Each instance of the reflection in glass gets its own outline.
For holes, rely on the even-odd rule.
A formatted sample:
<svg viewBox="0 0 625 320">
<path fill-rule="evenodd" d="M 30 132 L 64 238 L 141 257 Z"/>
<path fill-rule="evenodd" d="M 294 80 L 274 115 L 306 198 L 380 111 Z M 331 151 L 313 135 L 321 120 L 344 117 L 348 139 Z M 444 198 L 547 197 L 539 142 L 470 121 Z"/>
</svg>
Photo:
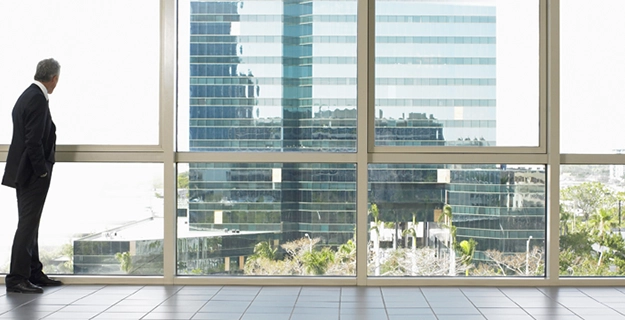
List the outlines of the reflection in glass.
<svg viewBox="0 0 625 320">
<path fill-rule="evenodd" d="M 130 164 L 56 163 L 50 189 L 45 205 L 39 232 L 40 256 L 46 273 L 51 274 L 130 275 L 163 275 L 163 213 L 162 164 Z M 0 273 L 8 273 L 12 240 L 17 222 L 17 207 L 14 189 L 3 187 L 0 191 L 1 210 L 8 220 L 0 228 Z"/>
<path fill-rule="evenodd" d="M 189 90 L 180 90 L 179 126 L 186 132 L 179 136 L 179 150 L 202 151 L 310 151 L 355 152 L 356 131 L 356 0 L 295 2 L 268 0 L 239 2 L 205 1 L 192 1 L 181 4 L 180 20 L 189 20 L 189 31 L 181 30 L 180 39 L 189 39 L 188 55 L 181 54 L 182 59 L 189 57 L 189 75 L 182 69 L 179 75 L 184 85 L 188 79 Z"/>
<path fill-rule="evenodd" d="M 356 173 L 354 164 L 232 163 L 192 163 L 178 166 L 178 274 L 276 275 L 355 275 L 355 219 Z"/>
<path fill-rule="evenodd" d="M 377 146 L 451 146 L 474 147 L 499 146 L 538 146 L 538 1 L 515 2 L 490 0 L 430 1 L 413 0 L 409 1 L 377 0 L 376 4 L 375 117 L 375 142 Z M 521 139 L 516 133 L 519 129 L 527 133 Z"/>
<path fill-rule="evenodd" d="M 369 169 L 369 240 L 368 275 L 374 276 L 544 276 L 545 227 L 545 166 L 505 165 L 454 165 L 370 164 Z"/>
<path fill-rule="evenodd" d="M 623 207 L 625 203 L 625 184 L 624 165 L 562 165 L 560 175 L 560 248 L 559 267 L 561 276 L 581 277 L 596 276 L 625 276 L 625 241 L 623 237 Z"/>
</svg>

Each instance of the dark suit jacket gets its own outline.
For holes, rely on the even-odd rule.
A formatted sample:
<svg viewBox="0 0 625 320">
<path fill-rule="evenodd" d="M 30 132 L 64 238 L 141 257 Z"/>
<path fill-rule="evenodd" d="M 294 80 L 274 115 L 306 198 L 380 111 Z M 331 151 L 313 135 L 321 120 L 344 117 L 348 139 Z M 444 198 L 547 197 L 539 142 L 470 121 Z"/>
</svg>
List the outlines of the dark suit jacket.
<svg viewBox="0 0 625 320">
<path fill-rule="evenodd" d="M 9 148 L 2 184 L 11 187 L 26 187 L 33 181 L 43 174 L 50 172 L 55 161 L 56 135 L 56 128 L 52 120 L 48 103 L 44 94 L 36 84 L 31 84 L 18 99 L 12 112 L 13 126 L 13 134 L 11 144 Z"/>
</svg>

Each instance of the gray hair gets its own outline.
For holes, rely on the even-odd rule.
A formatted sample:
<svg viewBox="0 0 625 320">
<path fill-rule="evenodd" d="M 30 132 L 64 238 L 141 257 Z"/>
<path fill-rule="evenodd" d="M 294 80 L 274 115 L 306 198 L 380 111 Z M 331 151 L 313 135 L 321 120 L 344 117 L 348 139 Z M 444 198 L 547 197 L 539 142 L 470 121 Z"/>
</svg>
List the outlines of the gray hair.
<svg viewBox="0 0 625 320">
<path fill-rule="evenodd" d="M 41 82 L 47 82 L 51 80 L 55 76 L 60 75 L 60 65 L 57 61 L 51 58 L 40 61 L 37 65 L 36 73 L 34 79 Z"/>
</svg>

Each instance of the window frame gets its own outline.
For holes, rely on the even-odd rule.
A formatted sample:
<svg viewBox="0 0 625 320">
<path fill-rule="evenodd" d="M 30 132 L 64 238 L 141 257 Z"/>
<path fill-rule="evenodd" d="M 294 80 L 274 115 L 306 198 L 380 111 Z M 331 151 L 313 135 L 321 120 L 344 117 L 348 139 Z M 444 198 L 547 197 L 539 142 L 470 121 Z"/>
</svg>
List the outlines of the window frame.
<svg viewBox="0 0 625 320">
<path fill-rule="evenodd" d="M 375 286 L 602 286 L 625 285 L 625 278 L 560 278 L 558 269 L 559 239 L 559 184 L 560 164 L 625 164 L 625 155 L 587 154 L 560 154 L 560 84 L 559 80 L 560 68 L 559 24 L 561 0 L 540 0 L 539 139 L 539 147 L 489 147 L 479 148 L 433 147 L 406 148 L 402 147 L 374 147 L 373 132 L 374 125 L 375 45 L 375 0 L 358 0 L 357 45 L 358 50 L 357 65 L 358 129 L 357 152 L 353 153 L 202 153 L 176 152 L 176 128 L 178 41 L 177 26 L 178 0 L 160 0 L 160 40 L 159 145 L 59 145 L 57 152 L 58 162 L 151 162 L 163 164 L 164 197 L 164 276 L 135 277 L 131 276 L 60 276 L 66 283 L 81 284 L 165 284 L 188 285 L 307 285 L 334 286 L 338 285 Z M 547 165 L 547 218 L 546 273 L 544 278 L 377 278 L 367 277 L 366 268 L 358 267 L 356 277 L 297 277 L 231 277 L 213 276 L 193 277 L 176 275 L 176 199 L 177 163 L 200 162 L 313 162 L 355 163 L 357 167 L 357 239 L 368 239 L 367 222 L 367 165 L 377 163 L 483 163 L 487 164 L 506 163 Z M 357 264 L 364 267 L 367 262 L 367 241 L 357 241 Z M 8 152 L 8 145 L 0 145 L 0 158 L 3 162 Z"/>
</svg>

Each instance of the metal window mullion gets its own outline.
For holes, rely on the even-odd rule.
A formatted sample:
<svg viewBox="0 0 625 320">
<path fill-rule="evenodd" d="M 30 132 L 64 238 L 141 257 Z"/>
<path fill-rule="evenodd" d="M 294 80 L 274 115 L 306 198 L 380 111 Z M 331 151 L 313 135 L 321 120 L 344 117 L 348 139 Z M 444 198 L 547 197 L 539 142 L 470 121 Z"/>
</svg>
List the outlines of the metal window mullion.
<svg viewBox="0 0 625 320">
<path fill-rule="evenodd" d="M 546 280 L 549 285 L 560 285 L 559 272 L 559 214 L 560 170 L 560 86 L 559 78 L 560 72 L 560 49 L 559 42 L 560 0 L 543 0 L 541 4 L 541 13 L 546 10 L 546 19 L 541 19 L 541 23 L 546 20 L 547 53 L 544 59 L 541 51 L 541 61 L 547 61 L 547 76 L 546 93 L 548 106 L 547 123 L 548 128 L 547 135 L 547 148 L 549 159 L 547 166 L 547 198 L 548 204 L 547 209 L 546 266 Z"/>
<path fill-rule="evenodd" d="M 163 241 L 163 282 L 167 284 L 174 284 L 176 273 L 176 226 L 176 201 L 177 197 L 176 186 L 177 179 L 175 157 L 175 144 L 176 80 L 176 65 L 177 27 L 176 0 L 160 0 L 160 75 L 159 102 L 160 118 L 159 141 L 163 151 L 164 212 Z"/>
<path fill-rule="evenodd" d="M 367 285 L 368 226 L 368 167 L 369 153 L 372 149 L 374 137 L 374 116 L 375 110 L 374 101 L 375 79 L 374 71 L 375 65 L 375 0 L 358 0 L 357 25 L 357 84 L 358 111 L 357 130 L 357 188 L 356 243 L 357 247 L 356 256 L 356 280 L 358 287 Z"/>
</svg>

